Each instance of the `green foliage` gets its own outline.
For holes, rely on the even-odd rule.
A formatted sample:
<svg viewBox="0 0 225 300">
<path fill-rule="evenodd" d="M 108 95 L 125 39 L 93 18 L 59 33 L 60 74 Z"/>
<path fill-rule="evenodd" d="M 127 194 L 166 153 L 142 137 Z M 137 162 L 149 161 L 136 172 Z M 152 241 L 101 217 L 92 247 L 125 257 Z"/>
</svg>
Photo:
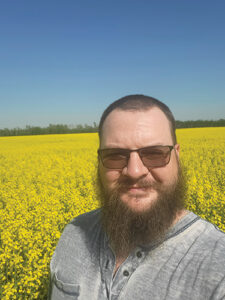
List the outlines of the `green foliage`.
<svg viewBox="0 0 225 300">
<path fill-rule="evenodd" d="M 17 136 L 32 135 L 55 134 L 78 133 L 89 133 L 98 132 L 98 125 L 94 121 L 93 125 L 83 124 L 85 125 L 79 124 L 75 126 L 70 126 L 63 124 L 51 124 L 47 127 L 30 126 L 28 125 L 24 128 L 19 128 L 7 129 L 9 128 L 0 129 L 0 136 Z M 210 120 L 182 121 L 176 120 L 176 128 L 187 128 L 210 127 L 225 127 L 225 119 L 218 120 Z"/>
<path fill-rule="evenodd" d="M 198 120 L 192 121 L 194 120 L 186 121 L 181 121 L 177 120 L 176 123 L 176 128 L 191 128 L 208 127 L 225 127 L 225 119 L 220 119 L 218 120 Z"/>
<path fill-rule="evenodd" d="M 19 128 L 7 129 L 9 128 L 0 129 L 0 136 L 14 136 L 35 135 L 54 134 L 85 133 L 91 133 L 96 132 L 98 131 L 98 127 L 94 121 L 93 126 L 87 124 L 83 125 L 79 124 L 75 127 L 62 124 L 51 124 L 47 127 L 30 126 L 28 125 L 24 128 Z"/>
</svg>

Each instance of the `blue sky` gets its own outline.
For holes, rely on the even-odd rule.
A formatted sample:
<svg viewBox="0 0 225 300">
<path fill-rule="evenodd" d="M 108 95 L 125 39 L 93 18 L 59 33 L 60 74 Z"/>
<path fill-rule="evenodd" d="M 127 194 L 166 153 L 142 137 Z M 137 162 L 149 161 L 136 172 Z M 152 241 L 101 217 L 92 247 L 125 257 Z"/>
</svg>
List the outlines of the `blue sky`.
<svg viewBox="0 0 225 300">
<path fill-rule="evenodd" d="M 182 120 L 211 119 L 225 118 L 225 1 L 191 0 L 81 0 L 21 1 L 0 1 L 0 8 L 0 128 L 23 127 L 27 125 L 46 126 L 50 123 L 71 124 L 98 123 L 101 114 L 108 104 L 125 95 L 137 93 L 149 95 L 164 101 L 172 110 L 176 119 Z"/>
</svg>

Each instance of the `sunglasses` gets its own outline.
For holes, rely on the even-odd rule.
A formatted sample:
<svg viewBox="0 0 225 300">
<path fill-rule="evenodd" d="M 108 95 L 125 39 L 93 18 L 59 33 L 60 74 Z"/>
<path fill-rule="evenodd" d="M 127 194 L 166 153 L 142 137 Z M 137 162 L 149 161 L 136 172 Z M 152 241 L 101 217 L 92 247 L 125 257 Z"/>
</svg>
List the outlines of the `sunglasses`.
<svg viewBox="0 0 225 300">
<path fill-rule="evenodd" d="M 173 150 L 175 146 L 161 145 L 151 146 L 133 150 L 116 148 L 98 149 L 98 154 L 104 167 L 110 169 L 122 169 L 127 166 L 130 156 L 130 152 L 137 152 L 144 165 L 148 168 L 153 168 L 162 167 L 168 164 L 170 160 L 172 148 Z"/>
</svg>

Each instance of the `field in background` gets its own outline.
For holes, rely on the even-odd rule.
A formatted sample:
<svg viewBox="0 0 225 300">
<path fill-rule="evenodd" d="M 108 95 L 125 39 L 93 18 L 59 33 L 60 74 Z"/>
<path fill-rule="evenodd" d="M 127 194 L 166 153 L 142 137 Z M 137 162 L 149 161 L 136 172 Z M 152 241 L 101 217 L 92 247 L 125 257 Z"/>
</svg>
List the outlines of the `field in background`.
<svg viewBox="0 0 225 300">
<path fill-rule="evenodd" d="M 0 299 L 46 299 L 48 285 L 49 265 L 50 259 L 58 239 L 65 225 L 73 218 L 82 213 L 98 207 L 98 202 L 95 190 L 98 139 L 96 133 L 90 134 L 77 134 L 0 138 L 0 163 L 1 167 L 0 180 L 0 230 L 1 234 L 0 247 Z M 177 130 L 178 141 L 181 145 L 181 158 L 188 180 L 187 208 L 195 212 L 204 218 L 214 223 L 225 232 L 225 127 L 217 128 L 182 129 Z"/>
</svg>

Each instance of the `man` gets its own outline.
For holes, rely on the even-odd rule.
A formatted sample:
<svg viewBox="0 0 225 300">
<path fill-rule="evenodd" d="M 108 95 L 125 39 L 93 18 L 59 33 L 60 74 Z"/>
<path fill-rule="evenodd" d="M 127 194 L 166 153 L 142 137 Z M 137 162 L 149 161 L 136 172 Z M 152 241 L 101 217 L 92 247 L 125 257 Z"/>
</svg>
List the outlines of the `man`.
<svg viewBox="0 0 225 300">
<path fill-rule="evenodd" d="M 74 219 L 70 224 L 66 226 L 57 246 L 51 262 L 51 278 L 50 299 L 114 300 L 165 299 L 171 300 L 178 299 L 215 299 L 225 299 L 225 234 L 220 231 L 213 225 L 203 220 L 195 214 L 184 209 L 185 189 L 185 182 L 179 161 L 179 146 L 176 140 L 174 117 L 167 106 L 154 98 L 142 95 L 131 95 L 120 99 L 111 104 L 105 111 L 102 116 L 99 127 L 100 146 L 98 152 L 98 178 L 100 191 L 101 209 L 84 214 Z"/>
</svg>

